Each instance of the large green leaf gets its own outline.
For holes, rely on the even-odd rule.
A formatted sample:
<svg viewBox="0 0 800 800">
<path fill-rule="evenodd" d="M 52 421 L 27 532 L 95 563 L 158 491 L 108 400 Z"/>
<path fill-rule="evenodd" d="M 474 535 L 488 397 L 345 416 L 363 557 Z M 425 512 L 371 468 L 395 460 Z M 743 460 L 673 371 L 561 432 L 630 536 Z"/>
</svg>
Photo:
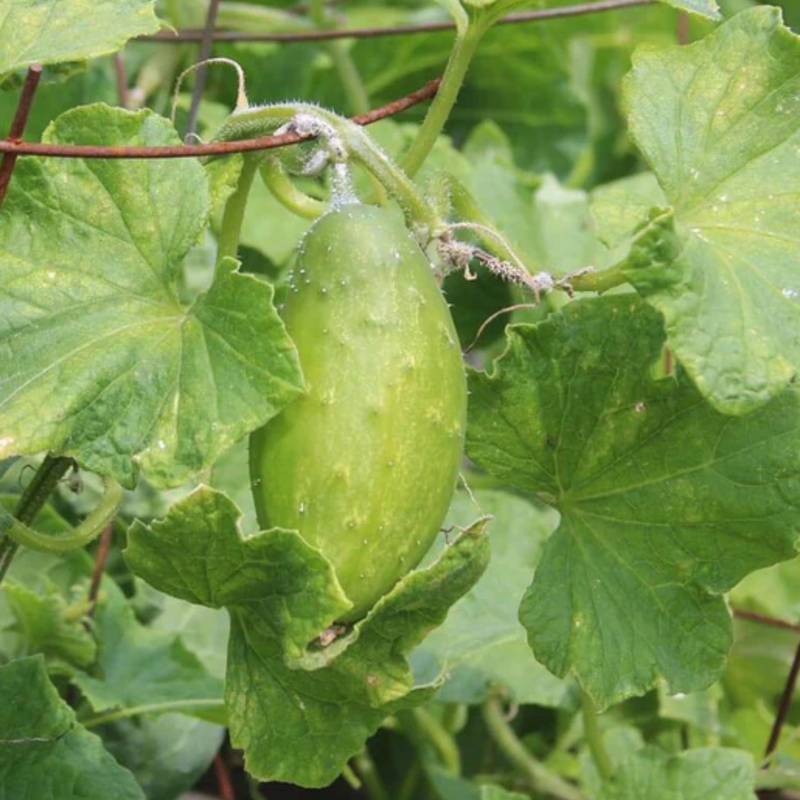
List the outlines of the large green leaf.
<svg viewBox="0 0 800 800">
<path fill-rule="evenodd" d="M 625 85 L 632 134 L 653 169 L 673 210 L 683 244 L 675 253 L 676 262 L 655 276 L 644 261 L 642 270 L 630 269 L 626 276 L 664 316 L 670 344 L 703 394 L 725 413 L 742 414 L 766 402 L 794 378 L 800 358 L 800 240 L 797 235 L 796 201 L 800 190 L 800 39 L 781 24 L 779 10 L 762 6 L 737 15 L 699 43 L 688 47 L 641 48 Z"/>
<path fill-rule="evenodd" d="M 176 485 L 211 463 L 222 451 L 273 416 L 300 392 L 301 378 L 296 352 L 272 304 L 273 288 L 253 277 L 237 273 L 233 260 L 220 263 L 213 286 L 187 307 L 177 299 L 182 259 L 204 230 L 210 205 L 205 170 L 194 159 L 137 161 L 20 159 L 0 221 L 0 430 L 0 453 L 33 453 L 48 449 L 75 456 L 88 468 L 112 476 L 131 487 L 139 466 L 154 485 Z M 167 121 L 149 112 L 131 113 L 98 105 L 67 112 L 46 132 L 46 141 L 154 145 L 178 143 L 178 136 Z"/>
<path fill-rule="evenodd" d="M 720 748 L 698 749 L 671 756 L 655 748 L 646 748 L 636 754 L 618 769 L 599 795 L 597 800 L 678 800 L 757 800 L 754 789 L 755 779 L 755 767 L 751 756 L 743 751 Z"/>
<path fill-rule="evenodd" d="M 130 773 L 121 767 L 103 748 L 101 740 L 76 722 L 74 712 L 60 697 L 48 678 L 43 657 L 36 656 L 11 662 L 0 668 L 0 696 L 3 700 L 3 713 L 0 717 L 0 800 L 144 800 L 144 796 Z"/>
<path fill-rule="evenodd" d="M 154 12 L 154 0 L 4 0 L 0 10 L 0 77 L 8 73 L 37 63 L 44 64 L 85 60 L 116 51 L 123 47 L 127 40 L 138 35 L 154 33 L 160 26 Z"/>
<path fill-rule="evenodd" d="M 133 570 L 158 589 L 192 602 L 228 609 L 232 622 L 227 665 L 226 701 L 232 742 L 245 750 L 248 770 L 260 779 L 289 781 L 309 787 L 331 783 L 389 713 L 430 699 L 436 685 L 415 687 L 406 656 L 428 632 L 442 622 L 449 606 L 469 589 L 482 573 L 488 558 L 488 538 L 475 532 L 463 534 L 432 567 L 407 575 L 346 636 L 324 646 L 317 640 L 350 606 L 328 561 L 295 532 L 276 529 L 243 538 L 236 527 L 240 511 L 225 495 L 202 486 L 173 507 L 165 519 L 148 527 L 137 523 L 130 530 L 126 560 Z"/>
<path fill-rule="evenodd" d="M 91 673 L 76 671 L 72 679 L 85 695 L 96 712 L 125 709 L 129 715 L 163 705 L 165 709 L 177 710 L 222 723 L 225 719 L 222 707 L 223 685 L 222 680 L 209 674 L 195 655 L 189 652 L 175 633 L 148 629 L 137 621 L 127 600 L 112 580 L 108 579 L 103 582 L 100 602 L 95 615 L 95 633 L 99 641 L 98 660 Z"/>
<path fill-rule="evenodd" d="M 480 491 L 473 493 L 483 513 L 493 515 L 488 527 L 492 543 L 492 558 L 485 574 L 475 587 L 452 608 L 445 623 L 426 640 L 413 659 L 418 672 L 434 677 L 444 670 L 449 677 L 437 698 L 445 702 L 476 704 L 483 702 L 494 688 L 505 688 L 515 702 L 557 707 L 563 701 L 567 688 L 565 683 L 555 678 L 534 659 L 526 642 L 525 631 L 518 621 L 518 607 L 540 556 L 543 543 L 557 525 L 557 515 L 552 510 L 536 508 L 529 502 L 504 492 Z M 445 525 L 467 526 L 476 517 L 476 507 L 466 493 L 458 493 Z"/>
<path fill-rule="evenodd" d="M 700 690 L 720 675 L 731 639 L 730 618 L 721 594 L 751 571 L 794 556 L 800 498 L 800 395 L 792 388 L 746 419 L 725 416 L 706 403 L 684 374 L 656 380 L 650 371 L 662 352 L 663 334 L 657 314 L 632 295 L 577 301 L 543 324 L 512 328 L 508 349 L 491 376 L 473 372 L 467 450 L 471 457 L 504 481 L 549 499 L 561 511 L 561 525 L 548 542 L 520 612 L 536 657 L 560 677 L 572 671 L 597 703 L 604 707 L 665 680 L 673 692 Z"/>
</svg>

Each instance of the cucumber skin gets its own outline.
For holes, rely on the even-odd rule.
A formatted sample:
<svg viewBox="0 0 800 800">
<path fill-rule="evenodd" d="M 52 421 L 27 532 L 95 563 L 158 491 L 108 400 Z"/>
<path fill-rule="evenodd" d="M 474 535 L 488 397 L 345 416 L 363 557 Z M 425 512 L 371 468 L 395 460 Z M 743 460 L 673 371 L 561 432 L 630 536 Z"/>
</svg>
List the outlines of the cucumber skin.
<svg viewBox="0 0 800 800">
<path fill-rule="evenodd" d="M 287 329 L 297 346 L 308 392 L 250 438 L 250 471 L 257 514 L 262 530 L 277 526 L 297 531 L 332 562 L 341 585 L 355 607 L 340 621 L 358 620 L 425 556 L 444 520 L 457 480 L 464 443 L 467 397 L 465 371 L 454 325 L 426 256 L 398 217 L 379 207 L 351 204 L 329 212 L 312 226 L 303 241 L 282 315 Z"/>
</svg>

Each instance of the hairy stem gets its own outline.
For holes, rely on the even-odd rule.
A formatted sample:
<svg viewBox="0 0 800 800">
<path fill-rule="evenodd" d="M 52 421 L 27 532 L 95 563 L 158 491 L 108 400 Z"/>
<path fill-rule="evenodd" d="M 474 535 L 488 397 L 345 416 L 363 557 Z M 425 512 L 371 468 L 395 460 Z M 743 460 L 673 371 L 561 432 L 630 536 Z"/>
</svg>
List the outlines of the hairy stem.
<svg viewBox="0 0 800 800">
<path fill-rule="evenodd" d="M 535 759 L 518 737 L 506 719 L 502 702 L 496 697 L 490 697 L 483 707 L 484 720 L 490 735 L 507 759 L 525 778 L 533 791 L 550 795 L 561 800 L 585 800 L 584 795 L 574 786 L 548 770 Z"/>
<path fill-rule="evenodd" d="M 272 156 L 265 159 L 259 169 L 263 181 L 278 201 L 291 212 L 306 219 L 315 219 L 325 212 L 327 204 L 304 193 L 296 187 L 284 170 L 279 158 Z"/>
<path fill-rule="evenodd" d="M 460 221 L 476 224 L 473 232 L 482 244 L 501 259 L 514 263 L 519 260 L 523 262 L 528 272 L 532 273 L 543 269 L 543 265 L 540 264 L 527 253 L 520 250 L 515 243 L 510 243 L 506 237 L 498 235 L 491 235 L 490 231 L 494 231 L 494 223 L 460 180 L 446 173 L 439 173 L 434 180 L 434 192 L 445 197 L 439 197 L 439 203 L 450 205 L 456 218 Z"/>
<path fill-rule="evenodd" d="M 591 291 L 601 293 L 622 285 L 628 282 L 624 274 L 622 268 L 626 262 L 624 261 L 619 264 L 607 269 L 595 272 L 590 272 L 580 275 L 575 276 L 570 282 L 574 291 L 579 292 L 587 292 Z"/>
<path fill-rule="evenodd" d="M 19 499 L 13 515 L 16 520 L 25 525 L 31 524 L 62 478 L 73 464 L 71 459 L 48 453 Z M 18 548 L 18 543 L 7 534 L 0 533 L 0 583 L 4 577 Z"/>
<path fill-rule="evenodd" d="M 458 34 L 438 91 L 414 140 L 401 162 L 401 167 L 411 178 L 419 171 L 443 130 L 453 108 L 467 73 L 469 65 L 487 28 L 485 24 L 478 23 L 469 25 L 463 35 Z"/>
<path fill-rule="evenodd" d="M 613 773 L 613 763 L 605 746 L 598 722 L 598 716 L 594 703 L 586 693 L 582 691 L 582 708 L 584 732 L 594 763 L 603 781 L 610 779 Z"/>
<path fill-rule="evenodd" d="M 232 114 L 218 132 L 216 141 L 227 142 L 271 133 L 282 124 L 302 115 L 319 121 L 330 128 L 350 158 L 376 177 L 400 205 L 410 226 L 416 229 L 423 240 L 441 228 L 441 222 L 434 210 L 408 176 L 379 148 L 359 125 L 322 108 L 303 103 L 255 107 Z"/>
<path fill-rule="evenodd" d="M 236 258 L 248 199 L 249 195 L 258 166 L 258 158 L 254 156 L 245 156 L 237 187 L 226 203 L 218 239 L 218 245 L 217 264 L 225 257 Z"/>
</svg>

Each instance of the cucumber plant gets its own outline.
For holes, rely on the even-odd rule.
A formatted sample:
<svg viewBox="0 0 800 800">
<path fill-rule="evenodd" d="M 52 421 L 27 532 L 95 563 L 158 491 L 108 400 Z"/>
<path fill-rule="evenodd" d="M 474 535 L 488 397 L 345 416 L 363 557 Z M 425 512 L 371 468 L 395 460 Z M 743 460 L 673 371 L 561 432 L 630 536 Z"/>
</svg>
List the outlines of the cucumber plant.
<svg viewBox="0 0 800 800">
<path fill-rule="evenodd" d="M 10 124 L 20 78 L 36 64 L 45 74 L 28 124 L 44 145 L 0 167 L 0 800 L 175 800 L 218 775 L 224 797 L 283 797 L 281 784 L 324 790 L 331 797 L 513 800 L 753 800 L 762 791 L 798 789 L 793 699 L 800 529 L 800 250 L 795 199 L 800 191 L 800 40 L 780 8 L 753 0 L 612 0 L 522 17 L 537 25 L 498 27 L 520 0 L 444 0 L 379 6 L 381 24 L 408 23 L 409 38 L 365 36 L 377 10 L 367 3 L 287 8 L 225 0 L 8 2 L 0 13 L 0 112 Z M 113 66 L 108 56 L 134 37 L 156 33 L 159 17 L 176 30 L 207 18 L 235 33 L 225 53 L 196 65 L 190 50 L 167 40 L 129 42 Z M 361 124 L 412 106 L 416 96 L 352 120 L 327 106 L 362 114 L 442 63 L 441 82 L 421 122 Z M 220 69 L 188 96 L 182 80 L 201 66 L 235 65 L 240 83 L 234 90 Z M 199 108 L 200 134 L 211 143 L 198 152 L 182 145 L 178 131 Z M 419 29 L 417 12 L 439 14 L 432 34 Z M 263 46 L 235 40 L 266 32 L 280 41 Z M 120 102 L 103 102 L 117 78 Z M 249 98 L 303 97 L 252 105 Z"/>
</svg>

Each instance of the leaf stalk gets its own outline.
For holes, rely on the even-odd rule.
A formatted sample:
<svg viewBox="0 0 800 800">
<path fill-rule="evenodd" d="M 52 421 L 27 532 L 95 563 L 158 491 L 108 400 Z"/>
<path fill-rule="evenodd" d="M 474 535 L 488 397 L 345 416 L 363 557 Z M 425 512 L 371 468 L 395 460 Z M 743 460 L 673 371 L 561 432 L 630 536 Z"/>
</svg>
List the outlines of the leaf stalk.
<svg viewBox="0 0 800 800">
<path fill-rule="evenodd" d="M 520 740 L 507 720 L 501 700 L 497 696 L 488 698 L 483 707 L 483 717 L 490 735 L 511 764 L 525 777 L 530 787 L 534 791 L 550 795 L 561 800 L 586 800 L 583 794 L 574 786 L 548 770 L 538 761 L 533 756 Z"/>
</svg>

